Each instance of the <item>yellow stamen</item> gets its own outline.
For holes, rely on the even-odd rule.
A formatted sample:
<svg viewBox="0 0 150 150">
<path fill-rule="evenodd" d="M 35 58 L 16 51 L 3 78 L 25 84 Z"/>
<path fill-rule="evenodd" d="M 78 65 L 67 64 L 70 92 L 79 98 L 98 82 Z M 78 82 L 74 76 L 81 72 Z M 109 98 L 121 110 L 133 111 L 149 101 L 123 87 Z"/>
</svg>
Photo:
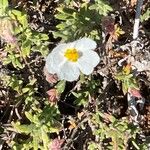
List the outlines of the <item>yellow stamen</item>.
<svg viewBox="0 0 150 150">
<path fill-rule="evenodd" d="M 79 56 L 79 55 L 78 51 L 74 48 L 69 48 L 71 49 L 67 49 L 64 55 L 69 61 L 76 62 L 78 60 Z"/>
</svg>

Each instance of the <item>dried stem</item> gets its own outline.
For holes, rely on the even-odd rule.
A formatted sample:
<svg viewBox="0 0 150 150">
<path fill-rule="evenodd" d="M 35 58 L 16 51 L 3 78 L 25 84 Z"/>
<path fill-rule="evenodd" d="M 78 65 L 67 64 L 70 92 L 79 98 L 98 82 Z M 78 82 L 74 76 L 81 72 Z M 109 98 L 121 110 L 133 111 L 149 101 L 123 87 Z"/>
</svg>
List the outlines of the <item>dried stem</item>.
<svg viewBox="0 0 150 150">
<path fill-rule="evenodd" d="M 71 132 L 70 137 L 67 142 L 66 145 L 64 145 L 63 149 L 66 150 L 68 150 L 68 147 L 72 144 L 73 140 L 71 139 L 74 139 L 79 127 L 80 127 L 86 122 L 89 120 L 89 115 L 88 117 L 89 113 L 87 116 L 87 112 L 86 114 L 83 118 L 78 124 L 76 128 Z"/>
<path fill-rule="evenodd" d="M 138 38 L 139 30 L 140 17 L 141 13 L 141 9 L 143 4 L 143 0 L 139 0 L 137 1 L 136 10 L 135 21 L 133 31 L 133 38 L 134 40 Z"/>
</svg>

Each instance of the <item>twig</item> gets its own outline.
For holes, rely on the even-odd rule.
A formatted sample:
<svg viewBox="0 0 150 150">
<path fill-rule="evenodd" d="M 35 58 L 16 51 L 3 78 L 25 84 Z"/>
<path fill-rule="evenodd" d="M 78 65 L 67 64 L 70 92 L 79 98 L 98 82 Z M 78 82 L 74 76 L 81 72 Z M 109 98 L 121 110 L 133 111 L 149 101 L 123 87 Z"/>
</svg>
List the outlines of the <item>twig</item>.
<svg viewBox="0 0 150 150">
<path fill-rule="evenodd" d="M 15 108 L 15 112 L 19 120 L 23 119 L 22 118 L 19 113 L 18 110 L 18 108 Z"/>
<path fill-rule="evenodd" d="M 83 126 L 83 123 L 87 122 L 89 119 L 86 114 L 83 119 L 79 122 L 77 126 L 72 132 L 69 139 L 68 140 L 66 144 L 67 145 L 64 145 L 63 149 L 66 150 L 67 150 L 69 146 L 70 146 L 73 141 L 72 138 L 73 140 L 79 128 L 79 126 L 80 128 L 82 124 Z"/>
<path fill-rule="evenodd" d="M 136 12 L 134 25 L 133 30 L 133 41 L 131 47 L 132 45 L 132 54 L 135 55 L 136 53 L 136 49 L 137 45 L 136 40 L 138 38 L 139 32 L 139 26 L 140 20 L 141 8 L 143 4 L 143 0 L 138 0 L 137 3 L 136 8 Z"/>
<path fill-rule="evenodd" d="M 143 4 L 143 0 L 139 0 L 137 1 L 136 12 L 135 19 L 133 31 L 133 40 L 137 39 L 138 38 L 139 30 L 140 17 L 141 13 L 141 9 Z"/>
</svg>

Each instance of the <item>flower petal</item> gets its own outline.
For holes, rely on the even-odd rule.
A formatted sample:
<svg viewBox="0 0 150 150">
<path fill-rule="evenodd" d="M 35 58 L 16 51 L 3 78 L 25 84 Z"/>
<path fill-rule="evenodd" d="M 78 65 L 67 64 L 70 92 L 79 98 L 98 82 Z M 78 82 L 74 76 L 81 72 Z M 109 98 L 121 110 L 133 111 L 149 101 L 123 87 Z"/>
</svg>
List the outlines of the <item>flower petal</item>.
<svg viewBox="0 0 150 150">
<path fill-rule="evenodd" d="M 68 48 L 68 44 L 64 43 L 62 44 L 58 44 L 52 51 L 52 53 L 57 53 L 63 51 L 64 48 L 65 50 L 67 46 Z"/>
<path fill-rule="evenodd" d="M 76 43 L 75 41 L 73 42 L 62 44 L 57 45 L 52 51 L 52 53 L 58 53 L 58 52 L 62 54 L 63 55 L 66 50 L 69 49 L 74 48 Z"/>
<path fill-rule="evenodd" d="M 80 58 L 78 60 L 78 66 L 82 73 L 88 75 L 92 73 L 94 69 L 94 67 L 96 67 L 100 60 L 100 59 L 97 53 L 93 51 L 87 51 L 85 52 L 84 52 Z"/>
<path fill-rule="evenodd" d="M 60 71 L 61 72 L 57 73 L 59 79 L 60 78 L 62 80 L 70 81 L 71 82 L 77 80 L 80 74 L 79 68 L 78 67 L 76 63 L 70 62 L 68 61 L 66 62 L 61 66 Z"/>
<path fill-rule="evenodd" d="M 56 73 L 55 69 L 51 66 L 51 61 L 52 63 L 53 59 L 51 52 L 47 57 L 46 59 L 45 68 L 46 68 L 48 72 L 54 74 L 52 73 Z"/>
<path fill-rule="evenodd" d="M 64 61 L 66 61 L 64 56 L 63 55 L 62 51 L 66 46 L 66 44 L 62 44 L 58 45 L 55 49 L 54 47 L 53 51 L 47 56 L 46 61 L 46 67 L 49 73 L 53 74 L 58 72 L 60 67 L 63 62 L 64 64 Z"/>
<path fill-rule="evenodd" d="M 85 37 L 76 41 L 75 42 L 75 47 L 73 48 L 78 49 L 76 50 L 83 52 L 81 51 L 94 50 L 95 49 L 97 45 L 96 42 L 88 38 Z"/>
<path fill-rule="evenodd" d="M 72 42 L 66 44 L 60 44 L 53 49 L 51 53 L 47 56 L 46 61 L 46 65 L 45 65 L 47 69 L 50 74 L 57 74 L 59 79 L 63 80 L 72 81 L 77 80 L 80 74 L 80 69 L 84 74 L 88 75 L 92 72 L 94 68 L 99 62 L 99 57 L 97 53 L 93 51 L 92 50 L 96 48 L 96 42 L 88 38 L 82 38 L 82 39 Z M 64 55 L 67 49 L 72 49 L 70 48 L 74 48 L 81 52 L 81 56 L 78 60 L 77 62 L 73 62 L 69 61 L 68 60 Z M 91 59 L 92 57 L 92 61 Z"/>
</svg>

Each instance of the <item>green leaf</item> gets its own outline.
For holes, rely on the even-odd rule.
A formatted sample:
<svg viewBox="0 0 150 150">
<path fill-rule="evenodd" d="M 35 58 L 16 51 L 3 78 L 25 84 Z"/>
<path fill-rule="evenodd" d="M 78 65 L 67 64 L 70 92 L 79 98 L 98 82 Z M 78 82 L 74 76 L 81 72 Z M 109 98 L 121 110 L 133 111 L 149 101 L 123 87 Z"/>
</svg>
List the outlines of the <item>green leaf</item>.
<svg viewBox="0 0 150 150">
<path fill-rule="evenodd" d="M 141 150 L 140 149 L 136 142 L 134 141 L 132 141 L 132 143 L 137 150 Z"/>
<path fill-rule="evenodd" d="M 147 21 L 150 17 L 150 9 L 149 7 L 146 11 L 141 17 L 142 22 L 145 21 Z"/>
<path fill-rule="evenodd" d="M 35 78 L 29 81 L 31 82 L 27 85 L 34 85 L 36 83 L 37 79 Z"/>
<path fill-rule="evenodd" d="M 48 145 L 49 139 L 47 133 L 41 128 L 41 135 L 43 142 L 44 147 L 46 150 Z"/>
<path fill-rule="evenodd" d="M 15 76 L 11 78 L 10 77 L 9 85 L 11 88 L 19 93 L 20 93 L 20 89 L 22 85 L 23 81 L 16 78 L 16 76 Z"/>
<path fill-rule="evenodd" d="M 6 9 L 8 6 L 8 0 L 0 0 L 0 17 L 5 15 Z"/>
<path fill-rule="evenodd" d="M 33 148 L 34 150 L 38 150 L 39 138 L 35 136 L 33 138 Z"/>
<path fill-rule="evenodd" d="M 31 121 L 29 122 L 33 122 L 33 117 L 31 113 L 27 112 L 25 112 L 26 117 Z"/>
<path fill-rule="evenodd" d="M 45 40 L 43 41 L 49 40 L 49 38 L 47 34 L 40 34 L 40 40 Z"/>
<path fill-rule="evenodd" d="M 35 125 L 40 125 L 40 122 L 38 118 L 38 115 L 34 115 L 33 118 L 33 123 L 37 124 Z"/>
<path fill-rule="evenodd" d="M 27 40 L 28 41 L 23 42 L 21 50 L 22 50 L 22 56 L 24 57 L 28 57 L 30 55 L 31 49 L 31 41 Z"/>
<path fill-rule="evenodd" d="M 81 95 L 81 93 L 72 92 L 73 95 L 77 98 L 79 98 Z"/>
<path fill-rule="evenodd" d="M 128 87 L 127 81 L 123 81 L 125 82 L 122 82 L 122 90 L 124 94 L 125 95 L 128 91 L 129 85 Z"/>
<path fill-rule="evenodd" d="M 27 93 L 30 89 L 30 87 L 26 87 L 22 89 L 23 94 L 24 93 Z"/>
<path fill-rule="evenodd" d="M 60 20 L 66 20 L 67 17 L 66 14 L 58 14 L 54 16 L 56 17 L 56 18 Z"/>
<path fill-rule="evenodd" d="M 21 133 L 30 134 L 33 130 L 35 127 L 33 124 L 29 125 L 20 125 L 20 123 L 18 122 L 14 123 L 13 121 L 12 124 L 13 128 L 14 127 L 17 132 Z"/>
<path fill-rule="evenodd" d="M 14 66 L 19 67 L 21 70 L 24 66 L 24 65 L 20 63 L 20 62 L 19 58 L 16 58 L 14 62 Z"/>
<path fill-rule="evenodd" d="M 8 58 L 4 58 L 3 60 L 3 64 L 6 65 L 12 62 L 11 61 L 9 58 L 8 56 Z"/>
<path fill-rule="evenodd" d="M 17 19 L 22 26 L 24 30 L 25 29 L 28 27 L 28 23 L 27 16 L 26 14 L 20 11 L 16 10 L 12 10 L 11 12 L 10 10 L 10 17 L 15 20 L 16 20 L 17 17 Z"/>
<path fill-rule="evenodd" d="M 57 91 L 60 95 L 63 91 L 64 92 L 66 84 L 66 81 L 62 80 L 61 81 L 60 80 L 56 86 Z"/>
</svg>

